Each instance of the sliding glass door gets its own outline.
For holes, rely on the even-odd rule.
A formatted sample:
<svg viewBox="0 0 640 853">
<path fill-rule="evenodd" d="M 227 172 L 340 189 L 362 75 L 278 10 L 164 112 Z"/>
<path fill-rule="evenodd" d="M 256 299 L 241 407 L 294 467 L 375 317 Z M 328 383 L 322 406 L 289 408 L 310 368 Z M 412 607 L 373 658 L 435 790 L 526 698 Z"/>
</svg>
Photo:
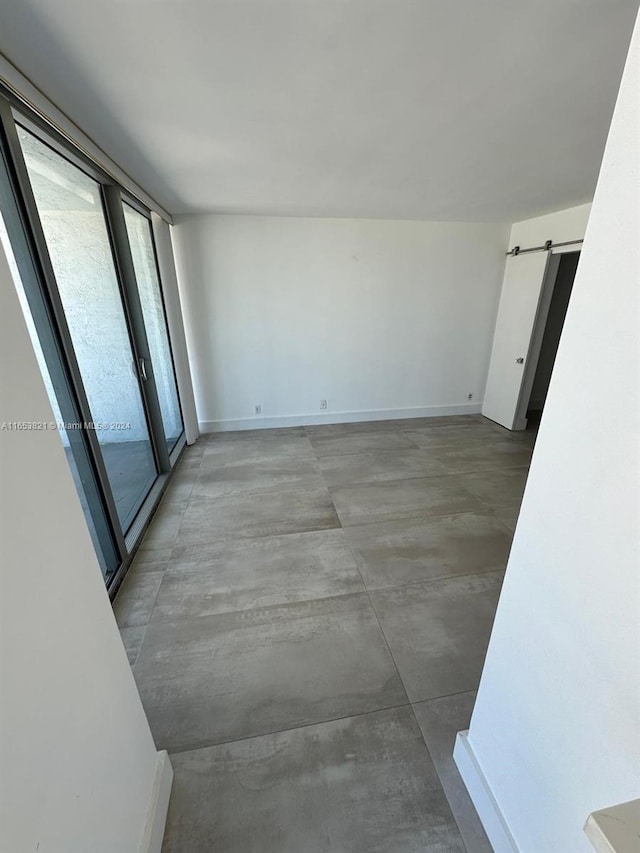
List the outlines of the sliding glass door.
<svg viewBox="0 0 640 853">
<path fill-rule="evenodd" d="M 138 360 L 132 348 L 110 243 L 99 184 L 23 128 L 18 127 L 18 133 L 66 321 L 90 408 L 90 420 L 99 442 L 121 525 L 126 532 L 158 475 L 138 375 Z"/>
<path fill-rule="evenodd" d="M 163 423 L 165 439 L 170 454 L 183 431 L 183 426 L 161 290 L 156 261 L 150 220 L 133 208 L 130 204 L 123 204 L 126 227 L 143 315 L 151 358 L 155 368 L 155 379 Z"/>
<path fill-rule="evenodd" d="M 105 580 L 112 591 L 119 583 L 184 444 L 185 437 L 149 212 L 70 144 L 14 103 L 0 85 L 0 240 L 8 258 L 61 439 Z"/>
<path fill-rule="evenodd" d="M 20 218 L 19 209 L 7 178 L 6 163 L 0 158 L 0 242 L 7 258 L 34 350 L 50 400 L 55 420 L 46 426 L 58 430 L 102 572 L 106 581 L 114 576 L 120 562 L 119 556 L 88 446 L 82 431 L 66 428 L 79 420 L 78 408 L 71 388 L 67 381 L 62 358 L 52 321 L 38 285 L 38 273 L 29 250 Z"/>
</svg>

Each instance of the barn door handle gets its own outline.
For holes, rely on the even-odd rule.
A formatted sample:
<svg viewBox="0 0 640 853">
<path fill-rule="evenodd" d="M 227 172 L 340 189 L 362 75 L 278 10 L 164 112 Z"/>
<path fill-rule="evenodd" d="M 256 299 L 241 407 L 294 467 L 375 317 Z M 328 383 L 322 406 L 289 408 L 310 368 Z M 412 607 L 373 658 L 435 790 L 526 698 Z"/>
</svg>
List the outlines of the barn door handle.
<svg viewBox="0 0 640 853">
<path fill-rule="evenodd" d="M 140 356 L 139 360 L 140 376 L 145 383 L 148 379 L 146 367 L 146 362 L 145 358 L 141 357 Z"/>
</svg>

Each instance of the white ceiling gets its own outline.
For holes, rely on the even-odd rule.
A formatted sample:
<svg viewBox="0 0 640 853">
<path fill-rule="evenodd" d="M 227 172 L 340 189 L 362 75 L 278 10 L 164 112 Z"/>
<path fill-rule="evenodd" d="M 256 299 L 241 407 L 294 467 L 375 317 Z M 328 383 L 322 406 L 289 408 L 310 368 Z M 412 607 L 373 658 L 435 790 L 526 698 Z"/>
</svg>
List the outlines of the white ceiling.
<svg viewBox="0 0 640 853">
<path fill-rule="evenodd" d="M 639 0 L 285 0 L 3 0 L 0 15 L 0 50 L 170 212 L 213 211 L 265 214 L 487 221 L 514 221 L 591 199 Z"/>
</svg>

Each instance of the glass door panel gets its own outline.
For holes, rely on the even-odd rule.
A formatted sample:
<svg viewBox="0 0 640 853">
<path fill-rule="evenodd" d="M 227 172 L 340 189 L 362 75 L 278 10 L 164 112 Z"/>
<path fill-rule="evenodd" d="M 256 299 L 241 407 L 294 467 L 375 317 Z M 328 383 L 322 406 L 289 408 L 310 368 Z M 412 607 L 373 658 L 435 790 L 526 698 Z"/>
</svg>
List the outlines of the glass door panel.
<svg viewBox="0 0 640 853">
<path fill-rule="evenodd" d="M 130 339 L 104 212 L 100 184 L 23 128 L 18 126 L 18 133 L 66 320 L 91 413 L 91 426 L 96 432 L 120 522 L 125 533 L 157 477 L 157 469 L 138 377 L 138 367 Z"/>
<path fill-rule="evenodd" d="M 20 254 L 31 291 L 31 305 L 27 296 L 27 289 L 14 252 L 14 244 L 24 243 L 24 236 L 13 209 L 15 227 L 10 241 L 4 217 L 13 207 L 4 170 L 1 176 L 0 197 L 5 207 L 5 215 L 0 210 L 0 242 L 5 252 L 22 309 L 29 334 L 49 398 L 55 421 L 47 426 L 58 430 L 103 576 L 108 581 L 118 567 L 119 559 L 95 475 L 92 468 L 87 447 L 80 432 L 67 429 L 77 418 L 69 387 L 64 380 L 64 371 L 55 344 L 55 338 L 47 318 L 43 303 L 39 301 L 40 291 L 27 248 L 22 245 Z M 36 317 L 39 321 L 40 331 L 36 331 Z M 43 347 L 47 349 L 49 360 L 44 356 Z M 71 414 L 64 418 L 61 409 Z"/>
<path fill-rule="evenodd" d="M 156 261 L 150 221 L 144 216 L 125 203 L 123 207 L 126 226 L 148 342 L 167 446 L 170 454 L 183 431 L 183 426 L 161 290 Z"/>
</svg>

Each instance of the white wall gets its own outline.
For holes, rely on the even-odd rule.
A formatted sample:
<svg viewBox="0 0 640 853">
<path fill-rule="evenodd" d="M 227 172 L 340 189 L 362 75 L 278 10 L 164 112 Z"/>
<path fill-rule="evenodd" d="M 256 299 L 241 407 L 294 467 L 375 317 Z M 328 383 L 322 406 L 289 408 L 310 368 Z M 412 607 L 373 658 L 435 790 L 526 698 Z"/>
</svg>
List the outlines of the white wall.
<svg viewBox="0 0 640 853">
<path fill-rule="evenodd" d="M 592 850 L 581 828 L 591 811 L 640 796 L 640 527 L 640 366 L 638 344 L 640 262 L 639 258 L 640 208 L 639 142 L 640 34 L 637 27 L 617 104 L 544 413 L 467 742 L 490 791 L 501 814 L 522 853 L 577 853 Z M 496 851 L 514 849 L 497 837 L 490 807 L 460 748 L 456 747 L 468 784 L 493 835 Z M 546 230 L 538 236 L 557 238 Z"/>
<path fill-rule="evenodd" d="M 480 410 L 509 230 L 503 225 L 371 220 L 339 220 L 209 215 L 193 215 L 177 218 L 174 236 L 198 415 L 202 431 L 222 429 L 474 411 Z M 328 400 L 328 414 L 320 414 L 321 399 Z M 261 404 L 263 418 L 254 418 L 254 405 Z"/>
<path fill-rule="evenodd" d="M 556 243 L 584 238 L 591 210 L 592 204 L 588 203 L 576 207 L 565 209 L 549 214 L 512 224 L 509 240 L 509 250 L 518 244 L 522 249 L 530 247 L 542 245 L 549 239 Z M 574 249 L 579 250 L 581 246 L 577 245 Z"/>
<path fill-rule="evenodd" d="M 159 836 L 170 783 L 170 768 L 164 754 L 157 754 L 118 631 L 59 436 L 53 431 L 15 431 L 0 429 L 0 745 L 0 850 L 4 853 L 131 853 L 159 849 Z M 4 254 L 0 247 L 0 422 L 15 421 L 49 422 L 54 418 Z M 155 802 L 157 820 L 147 823 Z"/>
</svg>

